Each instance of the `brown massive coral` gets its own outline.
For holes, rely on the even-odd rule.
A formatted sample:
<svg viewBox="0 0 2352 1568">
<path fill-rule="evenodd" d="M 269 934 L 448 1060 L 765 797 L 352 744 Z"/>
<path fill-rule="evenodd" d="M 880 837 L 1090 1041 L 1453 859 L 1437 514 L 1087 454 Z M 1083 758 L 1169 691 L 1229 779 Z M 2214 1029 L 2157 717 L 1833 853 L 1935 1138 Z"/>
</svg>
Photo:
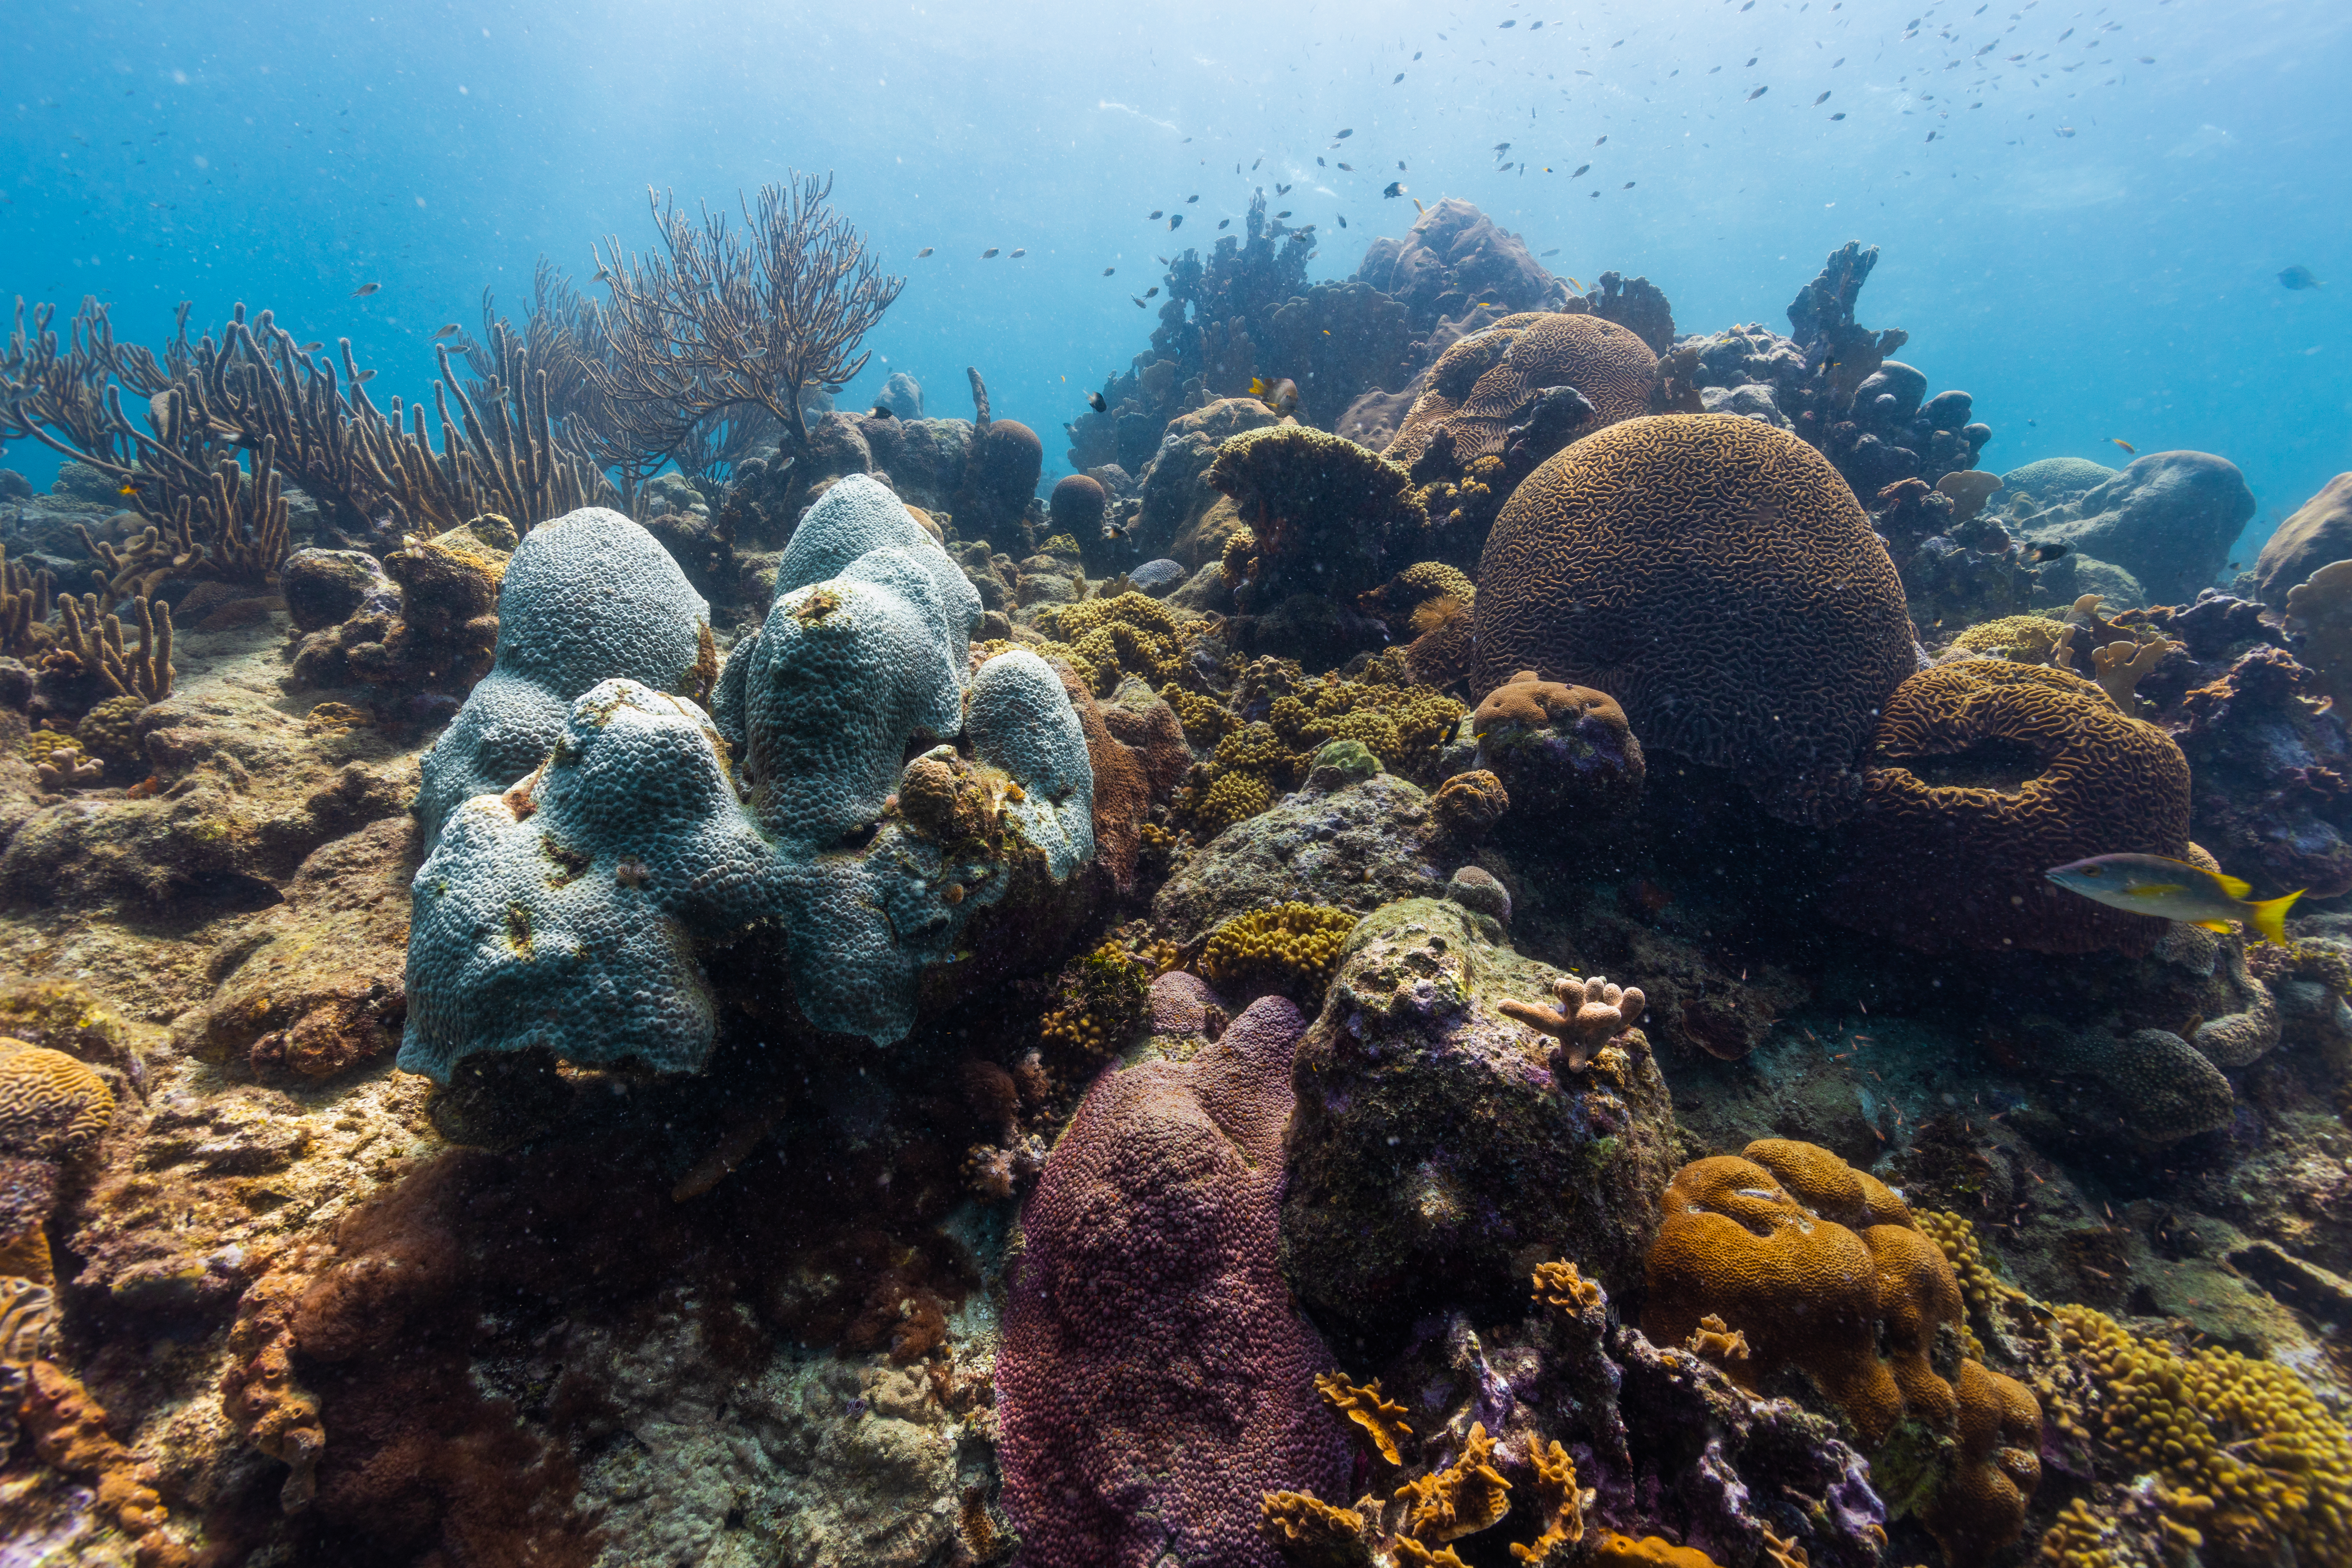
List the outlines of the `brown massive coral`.
<svg viewBox="0 0 2352 1568">
<path fill-rule="evenodd" d="M 1942 1248 L 1916 1225 L 1900 1194 L 1819 1146 L 1784 1139 L 1752 1142 L 1741 1155 L 1704 1158 L 1678 1171 L 1664 1199 L 1664 1218 L 1647 1261 L 1643 1331 L 1658 1344 L 1683 1344 L 1703 1330 L 1740 1335 L 1749 1354 L 1727 1361 L 1723 1370 L 1751 1392 L 1780 1368 L 1796 1366 L 1843 1410 L 1869 1448 L 1886 1445 L 1906 1420 L 1924 1429 L 1942 1450 L 1911 1502 L 1954 1563 L 1975 1563 L 2016 1539 L 2039 1478 L 2040 1406 L 2025 1386 L 1952 1351 L 1965 1326 L 1964 1297 Z"/>
<path fill-rule="evenodd" d="M 1834 820 L 1860 798 L 1859 762 L 1884 700 L 1916 666 L 1900 580 L 1848 487 L 1824 458 L 1793 436 L 1739 416 L 1673 415 L 1633 419 L 1585 437 L 1547 461 L 1512 494 L 1486 544 L 1475 611 L 1477 648 L 1490 686 L 1522 668 L 1615 695 L 1646 748 L 1738 772 L 1769 811 L 1787 820 Z"/>
<path fill-rule="evenodd" d="M 2189 853 L 2189 767 L 2165 731 L 2118 712 L 2097 686 L 2061 669 L 1970 658 L 1913 676 L 1888 698 L 1865 782 L 1863 809 L 1849 827 L 1850 866 L 1828 908 L 1833 919 L 1923 951 L 2147 952 L 2164 933 L 2167 922 L 2096 905 L 2048 881 L 2047 870 L 2089 856 L 2129 852 L 2183 858 Z"/>
<path fill-rule="evenodd" d="M 1507 316 L 1487 331 L 1462 338 L 1439 357 L 1423 391 L 1384 456 L 1424 479 L 1423 463 L 1458 470 L 1478 458 L 1506 454 L 1515 426 L 1529 416 L 1545 390 L 1573 386 L 1589 406 L 1583 416 L 1555 433 L 1562 441 L 1647 412 L 1656 357 L 1635 333 L 1591 314 L 1529 312 Z"/>
</svg>

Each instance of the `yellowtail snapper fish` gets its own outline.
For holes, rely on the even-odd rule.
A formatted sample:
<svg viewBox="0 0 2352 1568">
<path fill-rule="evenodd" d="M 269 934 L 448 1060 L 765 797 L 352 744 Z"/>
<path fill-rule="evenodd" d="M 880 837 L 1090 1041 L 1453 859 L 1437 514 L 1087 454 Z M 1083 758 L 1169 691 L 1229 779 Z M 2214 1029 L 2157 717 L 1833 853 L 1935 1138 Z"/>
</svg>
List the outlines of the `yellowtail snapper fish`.
<svg viewBox="0 0 2352 1568">
<path fill-rule="evenodd" d="M 2303 893 L 2302 889 L 2270 900 L 2249 901 L 2250 883 L 2182 861 L 2146 854 L 2112 854 L 2080 860 L 2051 869 L 2044 875 L 2060 886 L 2106 907 L 2190 923 L 2209 931 L 2226 933 L 2232 921 L 2246 922 L 2263 941 L 2284 946 L 2284 916 Z"/>
</svg>

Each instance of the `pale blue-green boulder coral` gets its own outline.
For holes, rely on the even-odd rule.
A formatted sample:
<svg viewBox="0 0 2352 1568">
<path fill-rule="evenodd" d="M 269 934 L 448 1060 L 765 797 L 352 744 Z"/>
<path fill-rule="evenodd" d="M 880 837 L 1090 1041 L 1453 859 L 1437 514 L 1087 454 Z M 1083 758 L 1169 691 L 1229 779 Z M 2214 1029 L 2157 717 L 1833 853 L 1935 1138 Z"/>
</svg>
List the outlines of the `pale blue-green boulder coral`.
<svg viewBox="0 0 2352 1568">
<path fill-rule="evenodd" d="M 603 680 L 623 678 L 703 700 L 717 664 L 705 602 L 652 533 L 608 508 L 584 508 L 541 524 L 526 536 L 509 562 L 499 595 L 499 628 L 492 667 L 421 763 L 422 784 L 415 810 L 430 840 L 456 807 L 475 795 L 503 791 L 544 761 L 564 729 L 572 700 Z"/>
<path fill-rule="evenodd" d="M 856 475 L 835 485 L 799 524 L 765 623 L 732 648 L 709 711 L 642 679 L 604 679 L 584 687 L 548 738 L 503 779 L 476 761 L 472 797 L 442 806 L 438 842 L 414 881 L 404 1066 L 442 1080 L 468 1055 L 542 1047 L 580 1065 L 633 1061 L 658 1071 L 697 1071 L 712 1047 L 717 1011 L 704 956 L 758 929 L 773 932 L 782 974 L 730 973 L 730 984 L 789 987 L 803 1014 L 818 1027 L 892 1044 L 913 1027 L 923 971 L 954 957 L 970 921 L 1024 878 L 1064 881 L 1093 857 L 1093 777 L 1084 734 L 1058 676 L 1034 653 L 1006 652 L 965 678 L 980 601 L 958 569 L 884 486 Z M 618 648 L 625 634 L 585 622 L 627 619 L 643 601 L 595 595 L 558 566 L 534 581 L 570 606 L 576 646 Z M 473 757 L 506 720 L 469 729 Z M 495 754 L 501 766 L 522 755 L 520 742 Z"/>
</svg>

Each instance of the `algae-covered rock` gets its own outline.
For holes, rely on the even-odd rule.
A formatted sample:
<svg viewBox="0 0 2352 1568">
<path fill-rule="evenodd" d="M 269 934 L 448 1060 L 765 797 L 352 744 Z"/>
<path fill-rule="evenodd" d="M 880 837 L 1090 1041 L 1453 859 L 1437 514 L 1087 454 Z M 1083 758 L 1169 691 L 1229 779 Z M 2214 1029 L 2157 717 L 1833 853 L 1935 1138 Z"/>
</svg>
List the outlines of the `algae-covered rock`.
<svg viewBox="0 0 2352 1568">
<path fill-rule="evenodd" d="M 1164 886 L 1153 902 L 1154 923 L 1179 943 L 1189 943 L 1233 917 L 1294 900 L 1362 913 L 1392 900 L 1442 895 L 1446 877 L 1433 858 L 1438 834 L 1423 791 L 1390 773 L 1349 781 L 1349 773 L 1336 765 L 1272 808 L 1225 828 Z"/>
<path fill-rule="evenodd" d="M 1622 1294 L 1641 1278 L 1643 1254 L 1658 1222 L 1657 1196 L 1678 1163 L 1675 1121 L 1665 1084 L 1636 1031 L 1563 1082 L 1547 1064 L 1551 1041 L 1503 1015 L 1501 1003 L 1548 998 L 1559 972 L 1506 946 L 1497 923 L 1460 905 L 1423 897 L 1385 906 L 1365 918 L 1350 939 L 1320 1014 L 1299 1047 L 1282 1235 L 1284 1270 L 1311 1313 L 1329 1330 L 1386 1338 L 1445 1305 L 1496 1313 L 1521 1311 L 1532 1263 L 1564 1257 Z"/>
</svg>

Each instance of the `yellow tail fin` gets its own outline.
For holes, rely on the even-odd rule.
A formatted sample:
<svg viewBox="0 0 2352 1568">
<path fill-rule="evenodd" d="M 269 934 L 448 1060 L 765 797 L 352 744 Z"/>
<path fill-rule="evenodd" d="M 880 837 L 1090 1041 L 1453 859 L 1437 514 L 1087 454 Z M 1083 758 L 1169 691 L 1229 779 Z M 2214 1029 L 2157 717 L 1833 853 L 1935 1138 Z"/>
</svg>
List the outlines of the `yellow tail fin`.
<svg viewBox="0 0 2352 1568">
<path fill-rule="evenodd" d="M 2302 889 L 2274 900 L 2253 902 L 2247 906 L 2247 921 L 2263 940 L 2283 946 L 2287 944 L 2284 930 L 2284 920 L 2288 909 L 2304 894 Z"/>
</svg>

